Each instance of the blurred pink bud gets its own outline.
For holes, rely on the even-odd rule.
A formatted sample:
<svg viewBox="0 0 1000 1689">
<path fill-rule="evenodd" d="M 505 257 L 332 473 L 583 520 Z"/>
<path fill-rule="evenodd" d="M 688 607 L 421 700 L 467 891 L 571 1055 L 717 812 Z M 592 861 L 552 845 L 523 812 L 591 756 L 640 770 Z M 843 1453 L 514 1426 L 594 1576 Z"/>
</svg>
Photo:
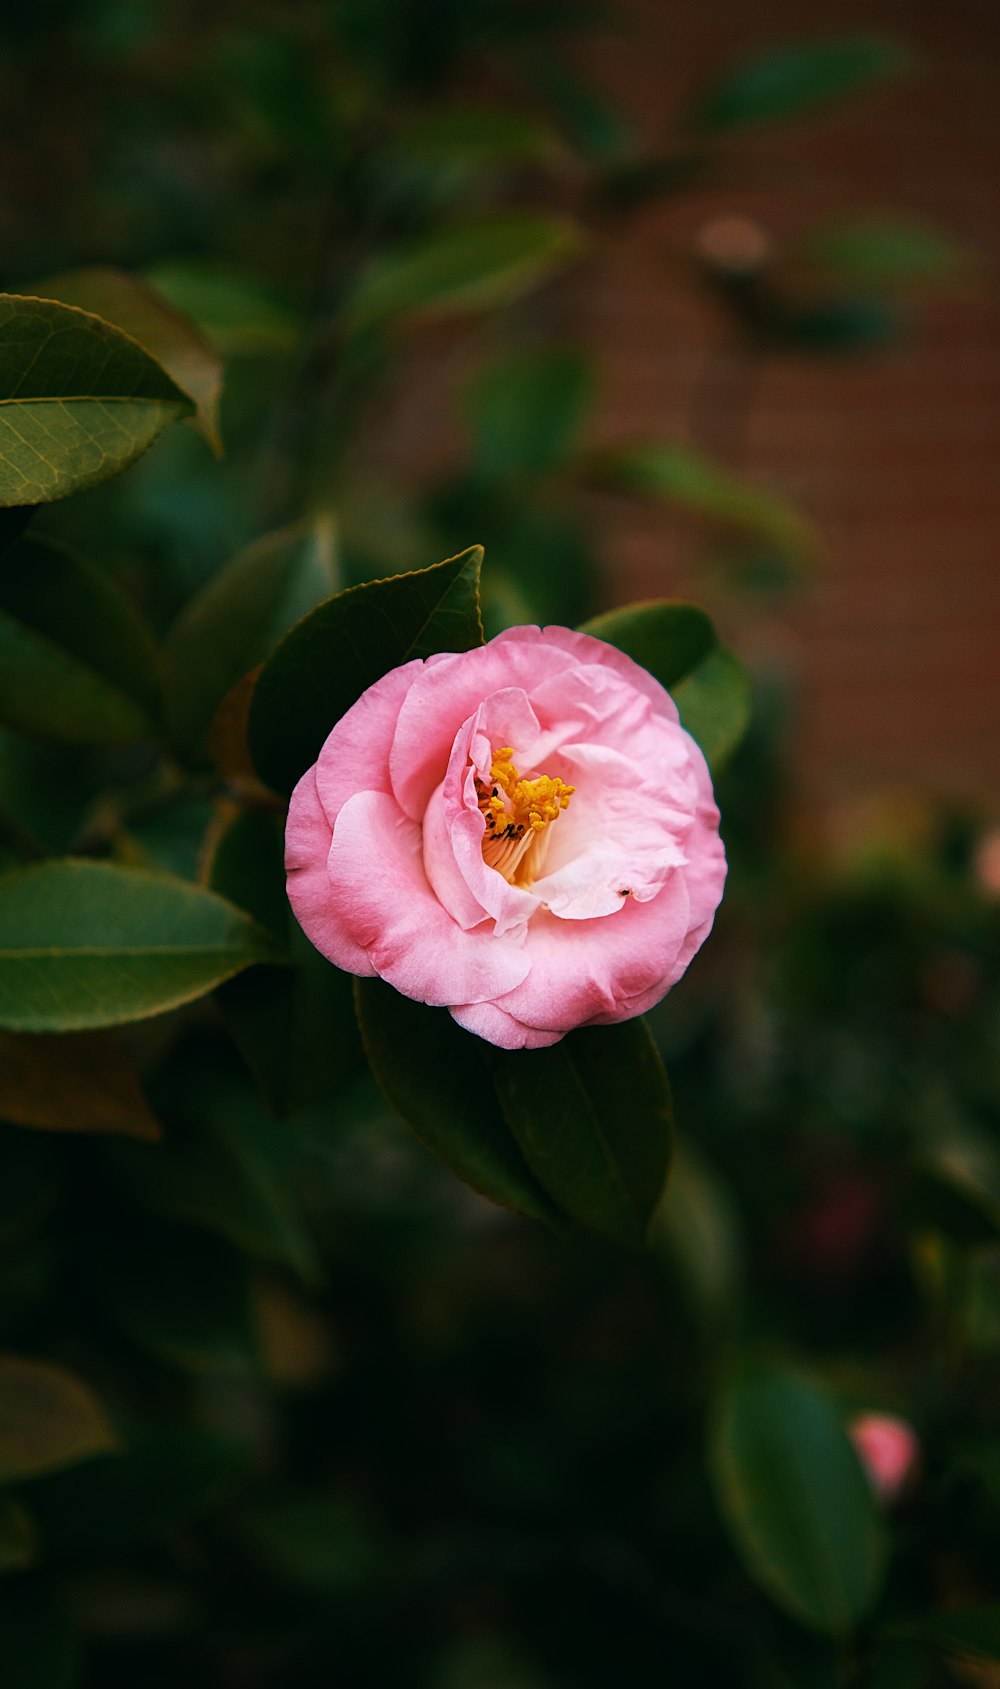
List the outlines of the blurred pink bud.
<svg viewBox="0 0 1000 1689">
<path fill-rule="evenodd" d="M 846 1427 L 856 1452 L 878 1498 L 885 1505 L 893 1504 L 905 1488 L 919 1460 L 920 1446 L 916 1433 L 908 1422 L 897 1416 L 874 1412 L 857 1414 Z"/>
</svg>

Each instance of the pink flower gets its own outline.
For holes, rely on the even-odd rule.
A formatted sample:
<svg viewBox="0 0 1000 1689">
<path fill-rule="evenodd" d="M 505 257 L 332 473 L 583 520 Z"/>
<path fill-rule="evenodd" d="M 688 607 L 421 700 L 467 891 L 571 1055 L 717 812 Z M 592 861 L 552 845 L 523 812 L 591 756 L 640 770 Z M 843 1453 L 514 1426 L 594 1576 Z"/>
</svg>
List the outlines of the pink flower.
<svg viewBox="0 0 1000 1689">
<path fill-rule="evenodd" d="M 668 694 L 647 671 L 604 641 L 559 627 L 520 627 L 475 650 L 412 661 L 382 676 L 337 723 L 292 796 L 286 836 L 288 892 L 296 917 L 315 946 L 335 964 L 358 975 L 379 975 L 409 998 L 448 1007 L 456 1022 L 507 1049 L 552 1045 L 575 1026 L 625 1021 L 652 1007 L 678 979 L 709 932 L 723 889 L 725 860 L 707 767 Z"/>
<path fill-rule="evenodd" d="M 878 1498 L 886 1505 L 891 1505 L 902 1492 L 915 1468 L 919 1457 L 919 1443 L 915 1431 L 907 1421 L 897 1416 L 874 1412 L 866 1412 L 855 1416 L 848 1426 L 848 1432 L 860 1462 Z"/>
</svg>

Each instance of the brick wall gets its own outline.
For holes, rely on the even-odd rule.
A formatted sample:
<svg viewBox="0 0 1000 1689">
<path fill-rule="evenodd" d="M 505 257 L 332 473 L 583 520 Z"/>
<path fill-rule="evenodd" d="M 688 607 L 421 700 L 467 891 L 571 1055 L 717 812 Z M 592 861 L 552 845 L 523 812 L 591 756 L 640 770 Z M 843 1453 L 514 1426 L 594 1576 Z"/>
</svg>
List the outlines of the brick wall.
<svg viewBox="0 0 1000 1689">
<path fill-rule="evenodd" d="M 728 462 L 795 501 L 820 529 L 825 553 L 816 579 L 797 603 L 748 616 L 697 570 L 690 542 L 667 517 L 619 508 L 605 514 L 619 596 L 681 591 L 712 601 L 733 634 L 799 676 L 798 747 L 807 785 L 817 796 L 915 780 L 942 790 L 980 791 L 1000 775 L 1000 570 L 997 565 L 1000 494 L 1000 320 L 995 275 L 1000 187 L 1000 8 L 983 0 L 953 0 L 949 7 L 898 0 L 842 0 L 828 18 L 797 0 L 669 0 L 620 0 L 621 29 L 590 54 L 589 68 L 623 104 L 638 110 L 650 139 L 721 65 L 763 46 L 837 31 L 890 35 L 912 44 L 917 60 L 914 75 L 827 117 L 766 134 L 733 150 L 741 184 L 660 206 L 633 219 L 611 252 L 581 274 L 570 292 L 575 325 L 599 351 L 603 374 L 602 436 L 664 430 L 719 451 Z M 780 241 L 830 211 L 896 211 L 937 222 L 984 255 L 980 273 L 963 287 L 921 304 L 907 342 L 886 354 L 847 361 L 769 359 L 756 373 L 728 347 L 726 325 L 684 275 L 699 229 L 708 217 L 731 210 L 752 215 Z"/>
</svg>

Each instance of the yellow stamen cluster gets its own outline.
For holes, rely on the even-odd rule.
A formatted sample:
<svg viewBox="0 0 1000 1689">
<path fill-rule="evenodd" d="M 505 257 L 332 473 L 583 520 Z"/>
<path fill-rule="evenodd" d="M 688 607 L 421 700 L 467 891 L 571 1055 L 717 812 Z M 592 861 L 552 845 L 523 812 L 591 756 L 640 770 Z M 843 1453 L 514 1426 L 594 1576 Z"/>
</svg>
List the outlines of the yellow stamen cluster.
<svg viewBox="0 0 1000 1689">
<path fill-rule="evenodd" d="M 512 883 L 529 884 L 540 866 L 542 836 L 548 827 L 568 805 L 575 789 L 556 777 L 542 775 L 532 780 L 522 779 L 513 763 L 513 747 L 502 747 L 492 759 L 490 785 L 476 778 L 479 807 L 486 820 L 483 848 L 484 860 Z"/>
</svg>

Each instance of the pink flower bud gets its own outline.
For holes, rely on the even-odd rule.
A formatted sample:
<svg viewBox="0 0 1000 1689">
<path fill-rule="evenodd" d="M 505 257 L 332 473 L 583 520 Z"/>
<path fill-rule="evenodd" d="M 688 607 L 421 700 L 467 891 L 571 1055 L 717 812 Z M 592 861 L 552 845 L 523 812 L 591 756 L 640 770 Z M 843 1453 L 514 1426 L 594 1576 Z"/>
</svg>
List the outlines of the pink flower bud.
<svg viewBox="0 0 1000 1689">
<path fill-rule="evenodd" d="M 868 1412 L 854 1416 L 847 1429 L 861 1464 L 879 1500 L 886 1506 L 892 1505 L 904 1490 L 914 1471 L 919 1458 L 920 1446 L 916 1433 L 908 1422 L 897 1416 L 874 1412 Z"/>
</svg>

